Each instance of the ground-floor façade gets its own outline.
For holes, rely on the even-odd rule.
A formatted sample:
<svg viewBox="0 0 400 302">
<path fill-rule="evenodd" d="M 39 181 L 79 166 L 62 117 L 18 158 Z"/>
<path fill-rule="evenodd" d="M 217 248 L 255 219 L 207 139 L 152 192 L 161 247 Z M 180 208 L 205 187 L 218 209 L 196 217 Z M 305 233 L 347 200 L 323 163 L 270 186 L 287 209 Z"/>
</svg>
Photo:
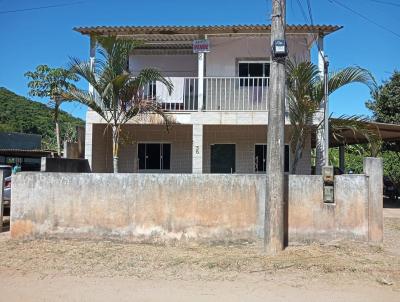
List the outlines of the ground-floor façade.
<svg viewBox="0 0 400 302">
<path fill-rule="evenodd" d="M 121 141 L 119 153 L 119 172 L 126 173 L 247 173 L 266 173 L 267 125 L 203 125 L 173 124 L 167 131 L 165 125 L 145 124 L 128 124 L 123 126 L 121 134 Z M 93 124 L 86 128 L 86 157 L 89 161 L 93 172 L 112 172 L 112 149 L 111 130 L 104 124 Z M 311 139 L 308 139 L 302 158 L 298 165 L 296 174 L 311 174 Z M 291 151 L 289 146 L 291 126 L 287 125 L 285 129 L 285 171 L 289 173 L 291 162 Z"/>
</svg>

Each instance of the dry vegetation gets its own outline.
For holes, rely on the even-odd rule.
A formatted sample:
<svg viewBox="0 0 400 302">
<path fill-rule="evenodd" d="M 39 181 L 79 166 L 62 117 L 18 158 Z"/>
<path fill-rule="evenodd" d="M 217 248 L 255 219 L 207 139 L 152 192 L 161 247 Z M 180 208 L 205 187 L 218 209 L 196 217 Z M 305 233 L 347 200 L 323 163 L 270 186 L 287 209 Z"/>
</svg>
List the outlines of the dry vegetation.
<svg viewBox="0 0 400 302">
<path fill-rule="evenodd" d="M 90 276 L 106 277 L 113 276 L 128 276 L 142 279 L 193 280 L 234 280 L 244 278 L 274 279 L 284 275 L 288 283 L 298 284 L 319 280 L 350 283 L 354 280 L 372 282 L 391 287 L 396 290 L 400 290 L 400 218 L 385 218 L 385 242 L 383 248 L 360 243 L 348 242 L 332 242 L 328 244 L 297 247 L 290 247 L 276 257 L 263 256 L 258 245 L 244 243 L 240 244 L 211 246 L 201 245 L 181 247 L 173 246 L 138 244 L 129 244 L 107 241 L 51 240 L 23 241 L 13 241 L 2 235 L 0 239 L 0 269 L 25 274 L 34 272 L 44 277 L 53 275 Z"/>
</svg>

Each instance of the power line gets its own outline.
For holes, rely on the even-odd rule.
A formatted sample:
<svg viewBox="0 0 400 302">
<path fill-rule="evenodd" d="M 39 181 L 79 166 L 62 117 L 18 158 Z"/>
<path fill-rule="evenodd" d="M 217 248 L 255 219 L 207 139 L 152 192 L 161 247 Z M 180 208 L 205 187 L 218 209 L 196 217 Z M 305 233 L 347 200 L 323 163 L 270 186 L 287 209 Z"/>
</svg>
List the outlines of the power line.
<svg viewBox="0 0 400 302">
<path fill-rule="evenodd" d="M 310 0 L 306 0 L 308 9 L 308 11 L 310 19 L 311 25 L 313 25 L 314 21 L 313 23 L 313 18 L 311 5 Z"/>
<path fill-rule="evenodd" d="M 393 6 L 400 7 L 400 4 L 398 3 L 391 2 L 387 1 L 377 0 L 369 0 L 370 2 L 381 3 L 379 4 L 389 5 Z"/>
<path fill-rule="evenodd" d="M 300 0 L 297 0 L 298 5 L 305 21 L 307 23 L 308 23 L 308 19 L 302 4 Z"/>
<path fill-rule="evenodd" d="M 322 50 L 319 43 L 318 42 L 318 34 L 316 33 L 314 33 L 314 41 L 317 47 L 318 52 L 322 59 L 325 65 L 326 62 L 326 58 L 325 55 Z M 309 17 L 311 26 L 314 26 L 312 10 L 312 8 L 310 0 L 306 0 Z"/>
<path fill-rule="evenodd" d="M 87 2 L 85 1 L 77 1 L 75 2 L 64 3 L 58 4 L 45 6 L 35 7 L 20 9 L 10 10 L 4 11 L 0 11 L 0 14 L 14 13 L 28 11 L 38 10 L 52 8 L 62 7 L 76 5 L 81 4 Z"/>
<path fill-rule="evenodd" d="M 399 38 L 400 38 L 400 34 L 394 31 L 387 27 L 376 22 L 370 18 L 362 14 L 348 6 L 336 0 L 327 0 L 330 2 L 348 10 L 349 11 L 357 15 L 363 19 L 386 31 L 391 33 Z"/>
</svg>

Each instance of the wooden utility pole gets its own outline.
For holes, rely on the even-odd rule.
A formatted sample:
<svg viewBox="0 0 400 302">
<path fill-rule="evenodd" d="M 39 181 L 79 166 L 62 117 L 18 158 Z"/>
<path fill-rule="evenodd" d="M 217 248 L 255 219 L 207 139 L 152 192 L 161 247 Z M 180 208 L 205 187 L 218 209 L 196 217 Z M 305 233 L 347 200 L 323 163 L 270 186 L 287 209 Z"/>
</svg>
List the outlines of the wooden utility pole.
<svg viewBox="0 0 400 302">
<path fill-rule="evenodd" d="M 275 254 L 284 249 L 284 138 L 285 116 L 285 88 L 286 84 L 285 63 L 285 56 L 279 57 L 273 55 L 271 67 L 271 74 L 269 90 L 269 100 L 268 125 L 267 148 L 266 196 L 265 211 L 264 244 L 264 249 L 267 254 Z M 286 0 L 272 0 L 271 42 L 271 46 L 274 50 L 274 41 L 285 41 L 285 34 L 286 20 L 285 16 L 286 10 Z"/>
</svg>

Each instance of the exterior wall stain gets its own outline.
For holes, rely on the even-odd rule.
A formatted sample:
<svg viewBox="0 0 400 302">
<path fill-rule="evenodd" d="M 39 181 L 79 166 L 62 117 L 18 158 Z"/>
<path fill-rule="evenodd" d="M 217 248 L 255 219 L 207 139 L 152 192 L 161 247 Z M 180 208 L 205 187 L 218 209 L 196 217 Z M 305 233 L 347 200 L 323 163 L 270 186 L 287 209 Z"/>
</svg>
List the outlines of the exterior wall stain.
<svg viewBox="0 0 400 302">
<path fill-rule="evenodd" d="M 184 241 L 190 240 L 203 241 L 233 241 L 238 240 L 257 241 L 263 237 L 265 194 L 265 176 L 248 174 L 236 175 L 196 174 L 123 174 L 31 173 L 18 173 L 13 180 L 13 188 L 11 218 L 11 238 L 61 237 L 66 238 L 111 238 L 121 240 L 147 242 Z M 346 239 L 368 241 L 369 227 L 371 214 L 369 189 L 373 186 L 366 175 L 347 175 L 337 176 L 335 180 L 335 204 L 324 204 L 322 200 L 322 176 L 298 175 L 289 175 L 288 180 L 288 206 L 287 231 L 289 244 L 300 244 L 313 241 L 322 242 L 337 239 Z M 375 228 L 383 226 L 375 223 Z"/>
</svg>

